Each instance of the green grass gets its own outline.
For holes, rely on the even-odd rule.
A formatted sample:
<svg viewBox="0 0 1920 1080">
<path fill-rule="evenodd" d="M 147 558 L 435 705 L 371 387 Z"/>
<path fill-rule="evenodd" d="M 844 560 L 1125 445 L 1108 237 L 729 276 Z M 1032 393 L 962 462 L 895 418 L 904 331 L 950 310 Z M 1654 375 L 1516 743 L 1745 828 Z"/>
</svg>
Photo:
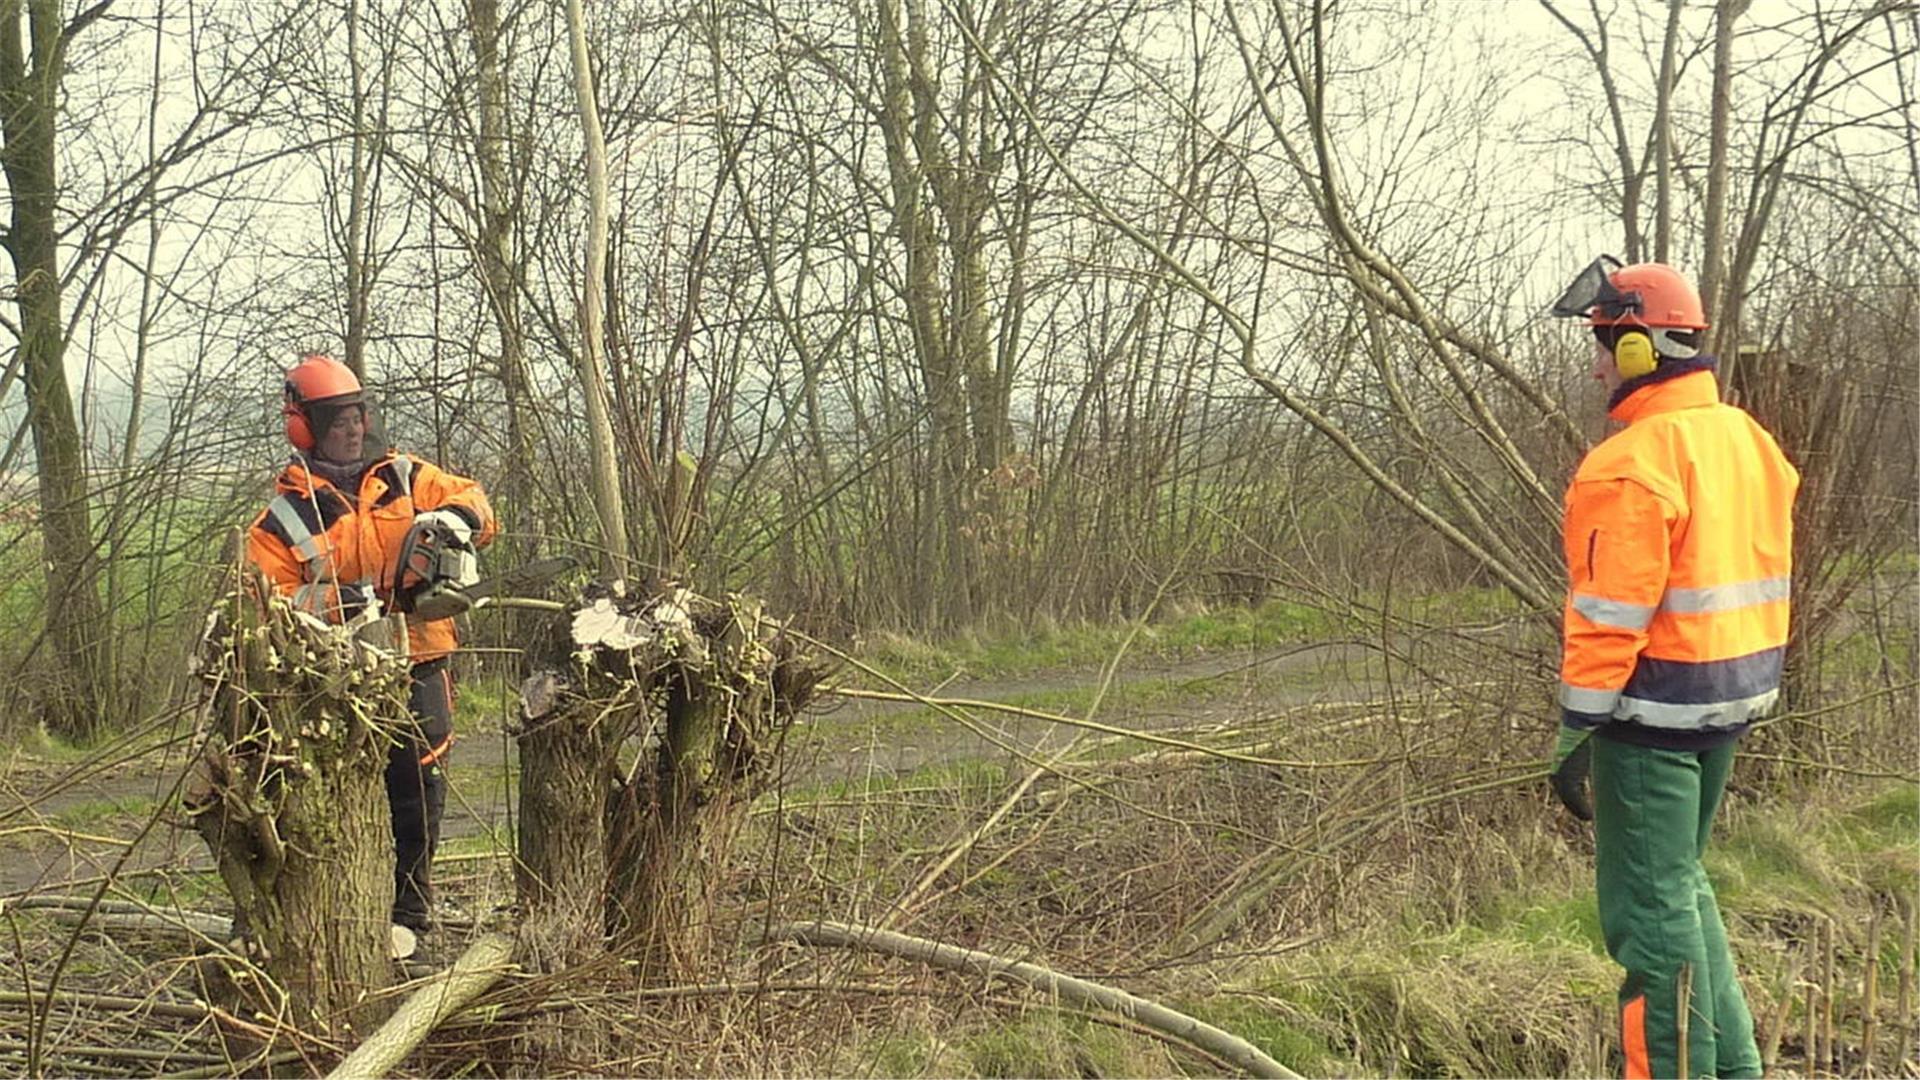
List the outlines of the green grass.
<svg viewBox="0 0 1920 1080">
<path fill-rule="evenodd" d="M 965 759 L 929 764 L 899 775 L 877 774 L 873 776 L 831 780 L 820 784 L 790 787 L 782 791 L 764 793 L 756 802 L 763 807 L 782 805 L 792 808 L 814 802 L 836 801 L 908 790 L 936 790 L 961 802 L 972 792 L 1000 790 L 1009 780 L 1008 770 L 1002 763 L 973 759 Z"/>
<path fill-rule="evenodd" d="M 519 686 L 505 675 L 484 674 L 459 680 L 455 700 L 454 730 L 469 734 L 500 731 L 504 720 L 509 722 L 519 715 Z"/>
<path fill-rule="evenodd" d="M 93 830 L 106 823 L 131 819 L 143 821 L 152 815 L 157 807 L 157 801 L 149 796 L 130 795 L 88 801 L 67 807 L 54 816 L 54 821 L 62 827 L 78 831 Z"/>
<path fill-rule="evenodd" d="M 1123 666 L 1103 696 L 1095 721 L 1111 722 L 1116 714 L 1162 707 L 1187 711 L 1210 702 L 1288 688 L 1311 687 L 1342 680 L 1342 671 L 1313 668 L 1258 673 L 1245 677 L 1221 678 L 1152 672 L 1130 676 Z M 904 705 L 885 712 L 845 717 L 830 713 L 808 720 L 805 737 L 837 747 L 896 738 L 955 723 L 941 708 Z M 1082 670 L 1086 680 L 1067 685 L 1010 693 L 975 690 L 967 691 L 999 704 L 1030 711 L 1083 718 L 1096 695 L 1095 674 Z M 1019 715 L 1001 711 L 963 710 L 983 721 L 1000 725 L 1020 721 Z M 928 696 L 938 698 L 952 691 L 930 688 Z M 1112 753 L 1131 752 L 1127 746 L 1113 748 Z M 901 676 L 894 676 L 911 687 L 914 683 Z"/>
<path fill-rule="evenodd" d="M 438 849 L 439 855 L 466 856 L 511 853 L 514 849 L 513 839 L 502 826 L 492 830 L 482 830 L 471 834 L 449 837 L 443 840 Z"/>
<path fill-rule="evenodd" d="M 1001 678 L 1103 665 L 1115 654 L 1131 630 L 1130 625 L 1081 623 L 1001 636 L 983 636 L 974 632 L 932 643 L 888 634 L 863 651 L 860 658 L 893 678 L 913 685 L 958 674 L 967 678 Z M 1179 658 L 1201 652 L 1258 648 L 1305 640 L 1324 634 L 1328 623 L 1323 612 L 1308 606 L 1273 600 L 1254 608 L 1229 608 L 1146 625 L 1135 641 L 1130 655 Z"/>
<path fill-rule="evenodd" d="M 1388 608 L 1395 614 L 1423 622 L 1443 624 L 1466 624 L 1487 622 L 1524 614 L 1527 606 L 1505 588 L 1492 586 L 1476 587 L 1470 586 L 1423 593 L 1397 593 L 1388 598 Z M 1376 597 L 1369 601 L 1377 606 L 1381 599 Z"/>
<path fill-rule="evenodd" d="M 936 1035 L 923 1031 L 892 1031 L 862 1040 L 850 1048 L 837 1072 L 848 1075 L 895 1077 L 925 1077 L 942 1076 L 993 1078 L 1044 1076 L 1172 1076 L 1177 1066 L 1164 1047 L 1078 1015 L 1044 1010 L 982 1024 L 975 1020 Z"/>
<path fill-rule="evenodd" d="M 1884 667 L 1890 667 L 1896 680 L 1915 669 L 1915 638 L 1910 626 L 1905 628 L 1893 627 L 1881 638 L 1863 629 L 1845 634 L 1829 635 L 1820 643 L 1818 661 L 1827 674 L 1843 681 L 1861 681 L 1878 679 Z"/>
<path fill-rule="evenodd" d="M 1175 1006 L 1195 1017 L 1245 1040 L 1274 1060 L 1308 1076 L 1327 1074 L 1341 1057 L 1329 1048 L 1325 1036 L 1303 1023 L 1300 1015 L 1283 1006 L 1277 1008 L 1274 999 L 1259 1000 L 1223 994 L 1211 998 L 1176 1001 Z"/>
</svg>

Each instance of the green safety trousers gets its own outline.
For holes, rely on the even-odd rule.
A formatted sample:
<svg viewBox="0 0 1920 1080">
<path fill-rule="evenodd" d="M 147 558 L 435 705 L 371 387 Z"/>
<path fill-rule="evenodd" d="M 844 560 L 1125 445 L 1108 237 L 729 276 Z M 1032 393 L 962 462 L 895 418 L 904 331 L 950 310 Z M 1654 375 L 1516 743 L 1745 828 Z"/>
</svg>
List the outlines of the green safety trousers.
<svg viewBox="0 0 1920 1080">
<path fill-rule="evenodd" d="M 1760 1077 L 1761 1063 L 1750 1013 L 1739 984 L 1714 893 L 1701 862 L 1734 755 L 1732 744 L 1705 751 L 1667 750 L 1628 744 L 1608 738 L 1604 726 L 1593 740 L 1592 781 L 1595 804 L 1596 875 L 1600 923 L 1609 955 L 1627 971 L 1619 997 L 1625 1077 Z M 1684 1063 L 1680 1045 L 1682 992 L 1688 996 Z"/>
</svg>

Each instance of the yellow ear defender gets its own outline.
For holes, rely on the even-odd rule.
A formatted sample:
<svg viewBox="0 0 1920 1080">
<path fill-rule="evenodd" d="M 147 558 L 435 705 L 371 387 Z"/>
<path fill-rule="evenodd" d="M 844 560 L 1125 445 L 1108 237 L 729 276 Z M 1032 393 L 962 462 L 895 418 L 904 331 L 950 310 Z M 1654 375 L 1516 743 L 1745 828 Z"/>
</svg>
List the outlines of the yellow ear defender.
<svg viewBox="0 0 1920 1080">
<path fill-rule="evenodd" d="M 1657 362 L 1652 341 L 1647 334 L 1636 331 L 1621 334 L 1612 348 L 1618 373 L 1623 380 L 1633 379 L 1650 373 L 1655 370 Z"/>
</svg>

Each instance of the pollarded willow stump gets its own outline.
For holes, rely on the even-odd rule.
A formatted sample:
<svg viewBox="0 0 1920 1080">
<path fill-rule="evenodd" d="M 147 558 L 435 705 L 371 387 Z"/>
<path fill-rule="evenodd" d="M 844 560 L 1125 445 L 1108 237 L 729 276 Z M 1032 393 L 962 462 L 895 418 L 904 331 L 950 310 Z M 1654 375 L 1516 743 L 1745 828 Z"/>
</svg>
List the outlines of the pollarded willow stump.
<svg viewBox="0 0 1920 1080">
<path fill-rule="evenodd" d="M 207 697 L 197 767 L 185 797 L 189 819 L 207 843 L 230 893 L 251 954 L 286 996 L 296 1023 L 337 1031 L 343 1024 L 365 1032 L 381 1019 L 391 1003 L 368 1003 L 367 996 L 391 984 L 389 919 L 393 897 L 393 846 L 383 776 L 393 735 L 408 721 L 409 659 L 356 638 L 354 629 L 329 625 L 294 609 L 256 579 L 220 602 L 193 665 Z"/>
<path fill-rule="evenodd" d="M 524 951 L 530 964 L 549 970 L 601 956 L 610 943 L 647 980 L 690 978 L 708 963 L 715 888 L 727 871 L 729 848 L 767 776 L 782 732 L 812 697 L 824 669 L 748 597 L 711 601 L 680 588 L 667 595 L 630 598 L 599 591 L 552 625 L 523 691 L 520 871 Z"/>
</svg>

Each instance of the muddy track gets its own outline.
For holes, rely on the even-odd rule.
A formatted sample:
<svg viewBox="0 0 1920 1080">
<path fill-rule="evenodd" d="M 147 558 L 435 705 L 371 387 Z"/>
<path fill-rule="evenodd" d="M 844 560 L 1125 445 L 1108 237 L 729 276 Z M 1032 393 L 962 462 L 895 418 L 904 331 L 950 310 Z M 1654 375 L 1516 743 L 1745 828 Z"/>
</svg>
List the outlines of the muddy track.
<svg viewBox="0 0 1920 1080">
<path fill-rule="evenodd" d="M 174 745 L 122 761 L 57 764 L 17 754 L 0 759 L 0 897 L 69 887 L 70 883 L 100 875 L 210 869 L 202 841 L 173 821 L 174 788 L 186 761 L 182 746 Z M 937 715 L 908 719 L 921 705 L 837 697 L 824 702 L 790 736 L 784 782 L 790 789 L 861 779 L 887 779 L 938 763 L 974 760 L 1020 764 L 1008 746 L 1060 748 L 1073 732 L 1042 720 L 982 712 L 973 715 L 980 732 Z M 1146 661 L 1118 672 L 1112 688 L 1120 692 L 1150 690 L 1151 705 L 1102 707 L 1097 719 L 1116 726 L 1149 730 L 1287 705 L 1351 696 L 1371 683 L 1376 671 L 1371 650 L 1349 642 L 1323 642 L 1249 651 L 1222 652 L 1176 661 Z M 451 840 L 508 828 L 518 761 L 510 738 L 495 730 L 470 732 L 459 740 L 448 767 L 450 790 L 443 837 Z M 998 680 L 961 679 L 913 688 L 927 696 L 1007 703 L 1092 690 L 1101 678 L 1097 668 Z"/>
</svg>

